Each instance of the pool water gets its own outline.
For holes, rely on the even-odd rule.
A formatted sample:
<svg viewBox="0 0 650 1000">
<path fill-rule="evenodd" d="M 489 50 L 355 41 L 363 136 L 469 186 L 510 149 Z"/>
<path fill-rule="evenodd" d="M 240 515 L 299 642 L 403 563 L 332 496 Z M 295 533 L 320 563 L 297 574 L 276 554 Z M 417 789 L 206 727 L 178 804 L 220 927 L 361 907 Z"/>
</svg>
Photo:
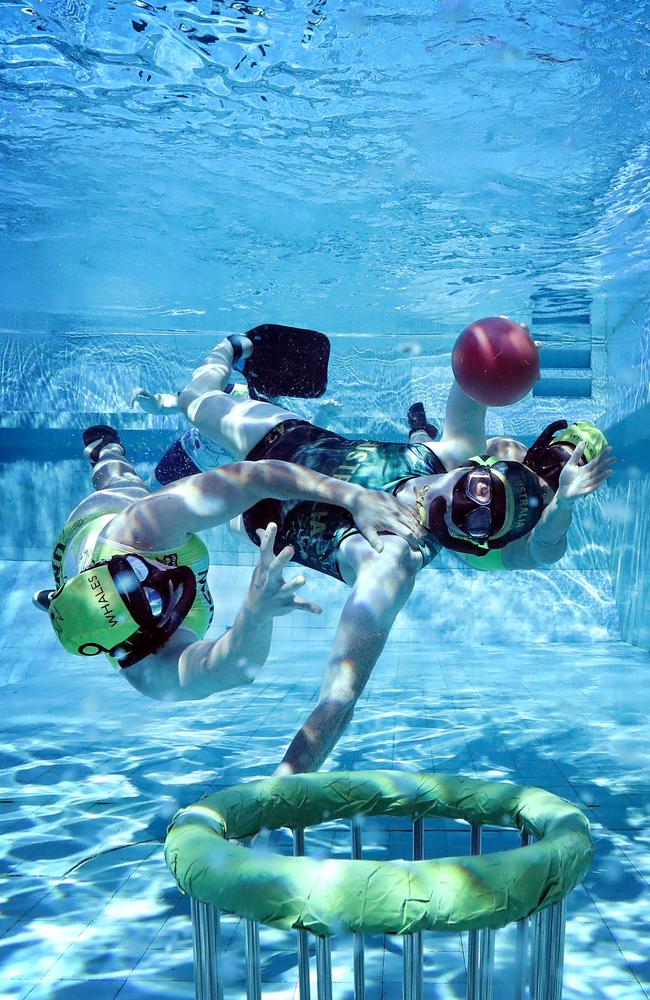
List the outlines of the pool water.
<svg viewBox="0 0 650 1000">
<path fill-rule="evenodd" d="M 270 321 L 324 330 L 332 340 L 330 383 L 324 399 L 290 404 L 316 422 L 346 434 L 406 440 L 406 410 L 417 399 L 440 424 L 451 379 L 450 352 L 456 335 L 473 318 L 504 313 L 529 323 L 542 346 L 542 380 L 526 400 L 488 415 L 488 432 L 532 440 L 551 419 L 593 418 L 606 431 L 619 460 L 610 485 L 578 505 L 566 556 L 547 571 L 495 575 L 473 573 L 447 553 L 421 574 L 345 735 L 325 766 L 431 768 L 543 786 L 582 806 L 592 820 L 597 849 L 593 871 L 570 898 L 564 1000 L 640 1000 L 650 997 L 648 660 L 650 645 L 650 360 L 648 48 L 649 3 L 429 0 L 416 9 L 400 0 L 273 0 L 260 6 L 232 0 L 41 0 L 33 5 L 4 1 L 0 5 L 0 700 L 3 717 L 0 829 L 0 995 L 2 999 L 192 997 L 189 912 L 164 865 L 161 841 L 176 808 L 219 786 L 270 774 L 315 701 L 345 590 L 336 582 L 309 573 L 308 595 L 326 608 L 319 619 L 296 615 L 277 622 L 271 660 L 252 686 L 198 703 L 167 705 L 146 701 L 99 662 L 68 657 L 31 603 L 32 590 L 49 585 L 51 541 L 90 485 L 79 432 L 98 421 L 114 424 L 144 477 L 184 425 L 178 417 L 150 418 L 129 408 L 131 388 L 176 389 L 219 337 Z M 208 533 L 216 628 L 231 625 L 256 555 L 250 545 L 221 527 Z M 466 942 L 458 935 L 426 936 L 426 1000 L 464 996 Z M 262 931 L 263 975 L 273 998 L 295 998 L 297 970 L 283 935 Z M 398 1000 L 401 971 L 399 941 L 369 942 L 369 997 Z M 404 856 L 409 831 L 393 820 L 369 825 L 363 841 L 380 858 Z M 426 850 L 431 857 L 465 852 L 468 833 L 455 823 L 427 823 Z M 243 995 L 242 927 L 225 922 L 225 972 L 234 996 Z M 497 1000 L 509 1000 L 513 937 L 506 934 L 497 957 Z M 343 830 L 331 825 L 307 840 L 311 852 L 344 851 Z M 352 963 L 343 943 L 334 967 L 336 997 L 351 997 Z M 485 836 L 488 850 L 511 845 L 513 834 L 494 830 Z"/>
<path fill-rule="evenodd" d="M 272 659 L 254 685 L 206 702 L 167 706 L 144 701 L 99 664 L 70 663 L 45 632 L 24 650 L 28 660 L 54 660 L 53 669 L 8 684 L 2 693 L 9 721 L 5 726 L 2 838 L 6 882 L 2 924 L 3 997 L 42 997 L 95 996 L 118 997 L 192 997 L 192 964 L 188 900 L 179 898 L 162 858 L 162 842 L 173 811 L 215 788 L 271 773 L 279 753 L 316 697 L 328 641 L 297 621 L 278 629 Z M 430 618 L 410 613 L 374 672 L 351 726 L 330 760 L 331 767 L 438 770 L 541 786 L 582 806 L 592 821 L 597 854 L 591 875 L 569 898 L 565 997 L 644 999 L 648 987 L 647 880 L 650 876 L 647 717 L 647 653 L 616 640 L 527 647 L 519 643 L 422 642 L 420 634 L 430 628 Z M 460 935 L 425 935 L 427 997 L 464 997 L 466 943 Z M 297 973 L 291 936 L 262 930 L 262 969 L 272 997 L 294 997 Z M 402 959 L 399 942 L 371 939 L 366 961 L 372 996 L 399 997 Z M 370 858 L 409 857 L 410 824 L 394 819 L 369 823 L 363 838 Z M 468 831 L 452 821 L 427 821 L 425 851 L 434 858 L 468 851 Z M 224 922 L 224 974 L 236 997 L 243 993 L 243 928 L 232 918 Z M 512 997 L 513 936 L 505 931 L 497 951 L 497 997 Z M 335 942 L 335 995 L 351 996 L 352 965 L 346 940 Z M 331 825 L 307 836 L 309 853 L 345 852 L 344 831 Z M 515 846 L 516 835 L 497 830 L 484 834 L 485 851 Z M 287 834 L 277 836 L 273 848 L 287 850 Z"/>
</svg>

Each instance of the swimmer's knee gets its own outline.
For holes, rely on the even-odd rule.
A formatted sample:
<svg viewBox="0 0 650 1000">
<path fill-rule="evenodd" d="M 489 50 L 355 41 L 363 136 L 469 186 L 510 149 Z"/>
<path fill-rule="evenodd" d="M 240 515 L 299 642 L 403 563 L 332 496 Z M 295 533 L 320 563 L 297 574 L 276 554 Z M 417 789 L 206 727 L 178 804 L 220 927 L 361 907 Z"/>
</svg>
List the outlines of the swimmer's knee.
<svg viewBox="0 0 650 1000">
<path fill-rule="evenodd" d="M 190 385 L 179 394 L 179 406 L 186 414 L 188 418 L 192 423 L 196 423 L 202 416 L 200 412 L 206 403 L 213 403 L 218 400 L 223 402 L 224 406 L 228 404 L 233 405 L 230 395 L 222 389 L 212 389 L 205 391 L 198 390 Z"/>
<path fill-rule="evenodd" d="M 321 690 L 319 701 L 321 708 L 325 710 L 329 716 L 335 717 L 340 722 L 346 724 L 352 719 L 357 702 L 364 689 L 367 678 L 362 678 L 349 676 L 339 677 L 328 684 L 327 688 Z"/>
</svg>

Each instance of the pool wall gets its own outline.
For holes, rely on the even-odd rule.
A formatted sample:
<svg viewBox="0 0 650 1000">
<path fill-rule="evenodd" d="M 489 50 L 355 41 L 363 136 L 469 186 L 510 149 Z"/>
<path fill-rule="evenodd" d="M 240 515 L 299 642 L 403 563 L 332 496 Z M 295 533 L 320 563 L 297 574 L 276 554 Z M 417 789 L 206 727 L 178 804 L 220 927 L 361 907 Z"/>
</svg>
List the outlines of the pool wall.
<svg viewBox="0 0 650 1000">
<path fill-rule="evenodd" d="M 649 150 L 642 147 L 615 179 L 608 197 L 601 227 L 609 251 L 602 256 L 607 283 L 607 299 L 608 404 L 605 424 L 617 458 L 614 478 L 600 501 L 603 516 L 611 525 L 609 548 L 613 588 L 619 613 L 622 639 L 650 649 L 650 508 L 648 502 L 650 486 L 650 296 L 647 280 L 647 259 L 641 234 L 647 231 L 650 217 L 647 183 Z"/>
</svg>

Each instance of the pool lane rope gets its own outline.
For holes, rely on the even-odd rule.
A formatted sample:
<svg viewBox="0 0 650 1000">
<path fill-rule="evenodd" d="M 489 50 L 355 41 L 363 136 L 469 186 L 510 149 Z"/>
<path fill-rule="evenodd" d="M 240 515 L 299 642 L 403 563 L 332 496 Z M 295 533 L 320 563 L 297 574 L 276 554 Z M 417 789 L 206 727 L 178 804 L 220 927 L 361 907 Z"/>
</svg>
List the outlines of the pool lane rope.
<svg viewBox="0 0 650 1000">
<path fill-rule="evenodd" d="M 541 789 L 442 774 L 389 771 L 323 772 L 256 780 L 220 791 L 178 812 L 169 827 L 164 856 L 182 892 L 219 910 L 278 928 L 307 930 L 319 936 L 330 936 L 341 931 L 404 934 L 425 930 L 448 931 L 501 927 L 561 901 L 583 878 L 590 868 L 593 852 L 588 819 L 575 805 Z M 244 846 L 232 841 L 282 827 L 299 828 L 357 816 L 447 817 L 475 824 L 514 827 L 538 840 L 528 846 L 489 854 L 418 861 L 385 861 L 289 857 Z"/>
</svg>

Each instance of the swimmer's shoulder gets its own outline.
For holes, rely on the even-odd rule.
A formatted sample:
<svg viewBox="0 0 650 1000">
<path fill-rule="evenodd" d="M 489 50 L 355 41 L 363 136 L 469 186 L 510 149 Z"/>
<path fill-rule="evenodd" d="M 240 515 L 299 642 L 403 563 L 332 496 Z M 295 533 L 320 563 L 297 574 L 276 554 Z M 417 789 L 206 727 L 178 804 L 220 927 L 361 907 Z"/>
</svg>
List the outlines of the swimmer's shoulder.
<svg viewBox="0 0 650 1000">
<path fill-rule="evenodd" d="M 449 445 L 446 446 L 444 442 L 429 440 L 423 440 L 416 443 L 426 448 L 434 455 L 442 467 L 441 472 L 446 472 L 455 467 L 455 454 L 453 448 Z"/>
<path fill-rule="evenodd" d="M 515 461 L 522 462 L 528 450 L 527 446 L 513 438 L 502 436 L 495 436 L 487 440 L 486 455 L 497 457 L 505 461 Z M 449 471 L 461 465 L 463 461 L 472 456 L 468 455 L 462 460 L 458 452 L 458 447 L 456 441 L 423 441 L 418 442 L 430 450 L 442 464 L 445 470 Z"/>
<path fill-rule="evenodd" d="M 523 462 L 528 450 L 527 446 L 512 437 L 496 436 L 487 440 L 487 453 L 489 456 L 496 457 L 505 461 L 512 461 Z"/>
<path fill-rule="evenodd" d="M 192 533 L 183 525 L 179 512 L 175 511 L 173 497 L 170 505 L 165 502 L 169 498 L 161 491 L 135 501 L 124 510 L 118 513 L 102 529 L 100 540 L 105 543 L 119 545 L 132 551 L 141 553 L 170 551 L 185 544 L 191 537 Z"/>
</svg>

